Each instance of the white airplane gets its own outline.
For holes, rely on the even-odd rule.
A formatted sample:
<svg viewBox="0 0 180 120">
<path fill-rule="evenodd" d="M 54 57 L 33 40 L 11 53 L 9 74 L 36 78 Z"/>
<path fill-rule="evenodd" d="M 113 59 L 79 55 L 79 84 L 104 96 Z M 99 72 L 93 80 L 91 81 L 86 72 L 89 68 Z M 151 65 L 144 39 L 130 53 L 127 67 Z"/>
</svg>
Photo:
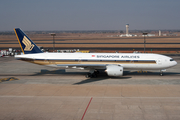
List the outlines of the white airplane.
<svg viewBox="0 0 180 120">
<path fill-rule="evenodd" d="M 44 65 L 61 69 L 74 69 L 89 70 L 89 73 L 85 76 L 88 78 L 93 77 L 97 77 L 98 70 L 105 70 L 108 76 L 112 76 L 117 77 L 123 76 L 123 71 L 124 69 L 133 70 L 160 70 L 160 75 L 163 75 L 163 70 L 174 66 L 178 63 L 177 62 L 171 58 L 166 56 L 157 54 L 137 53 L 43 53 L 36 45 L 21 29 L 18 28 L 14 29 L 14 30 L 20 45 L 21 49 L 24 54 L 22 55 L 15 55 L 15 58 L 21 60 L 41 65 Z"/>
</svg>

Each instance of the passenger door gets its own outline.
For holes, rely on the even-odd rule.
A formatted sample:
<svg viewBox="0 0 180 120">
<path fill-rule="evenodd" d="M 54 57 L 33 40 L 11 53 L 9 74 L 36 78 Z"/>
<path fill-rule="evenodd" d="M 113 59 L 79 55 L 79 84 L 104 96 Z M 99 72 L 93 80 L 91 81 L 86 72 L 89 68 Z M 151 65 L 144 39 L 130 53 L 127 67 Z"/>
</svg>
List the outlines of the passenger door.
<svg viewBox="0 0 180 120">
<path fill-rule="evenodd" d="M 157 61 L 158 65 L 161 65 L 162 63 L 162 59 L 158 59 Z"/>
</svg>

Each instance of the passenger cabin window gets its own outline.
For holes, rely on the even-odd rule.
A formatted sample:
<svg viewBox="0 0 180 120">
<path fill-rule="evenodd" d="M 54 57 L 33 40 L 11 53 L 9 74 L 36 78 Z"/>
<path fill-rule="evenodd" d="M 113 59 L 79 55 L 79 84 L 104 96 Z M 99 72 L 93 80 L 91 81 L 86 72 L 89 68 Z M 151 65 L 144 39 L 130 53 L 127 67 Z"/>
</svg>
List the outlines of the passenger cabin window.
<svg viewBox="0 0 180 120">
<path fill-rule="evenodd" d="M 174 59 L 170 59 L 170 61 L 174 61 Z"/>
</svg>

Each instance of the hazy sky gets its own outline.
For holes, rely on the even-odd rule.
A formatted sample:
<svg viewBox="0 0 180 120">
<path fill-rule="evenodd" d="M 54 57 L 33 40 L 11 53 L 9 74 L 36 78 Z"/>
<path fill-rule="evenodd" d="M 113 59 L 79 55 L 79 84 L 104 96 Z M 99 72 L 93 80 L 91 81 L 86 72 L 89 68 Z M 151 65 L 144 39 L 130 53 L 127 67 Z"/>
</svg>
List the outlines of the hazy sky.
<svg viewBox="0 0 180 120">
<path fill-rule="evenodd" d="M 136 30 L 158 29 L 180 29 L 180 0 L 0 0 L 0 31 L 14 30 L 12 28 L 19 27 L 25 30 L 125 30 L 125 26 L 128 22 L 130 30 Z"/>
</svg>

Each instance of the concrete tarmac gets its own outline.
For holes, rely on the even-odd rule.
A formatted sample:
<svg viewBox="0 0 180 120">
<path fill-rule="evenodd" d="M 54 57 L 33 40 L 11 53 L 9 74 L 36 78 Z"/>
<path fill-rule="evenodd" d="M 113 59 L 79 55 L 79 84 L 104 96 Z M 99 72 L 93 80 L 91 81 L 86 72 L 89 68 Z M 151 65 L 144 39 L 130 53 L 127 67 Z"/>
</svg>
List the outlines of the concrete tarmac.
<svg viewBox="0 0 180 120">
<path fill-rule="evenodd" d="M 167 69 L 163 76 L 159 76 L 159 71 L 125 71 L 123 76 L 119 78 L 114 78 L 108 77 L 105 73 L 101 73 L 97 78 L 89 79 L 85 78 L 86 71 L 68 70 L 66 71 L 37 65 L 16 60 L 12 57 L 0 58 L 0 120 L 35 120 L 83 120 L 153 120 L 180 120 L 180 70 L 180 65 Z M 179 64 L 180 61 L 180 56 L 172 56 Z"/>
</svg>

